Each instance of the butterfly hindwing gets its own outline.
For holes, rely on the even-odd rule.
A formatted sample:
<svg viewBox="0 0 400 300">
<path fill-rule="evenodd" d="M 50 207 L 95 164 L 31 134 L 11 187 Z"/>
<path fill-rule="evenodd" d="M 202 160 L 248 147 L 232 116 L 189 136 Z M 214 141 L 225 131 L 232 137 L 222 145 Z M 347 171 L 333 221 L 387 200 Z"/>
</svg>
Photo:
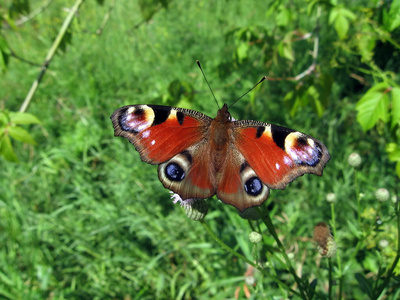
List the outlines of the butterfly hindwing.
<svg viewBox="0 0 400 300">
<path fill-rule="evenodd" d="M 220 179 L 218 183 L 217 193 L 217 197 L 226 203 L 234 206 L 241 211 L 253 206 L 257 206 L 267 199 L 269 194 L 269 188 L 259 180 L 255 172 L 246 161 L 243 155 L 236 148 L 231 145 L 227 155 L 223 170 L 220 175 Z"/>
<path fill-rule="evenodd" d="M 158 170 L 159 179 L 165 187 L 180 195 L 181 199 L 196 198 L 205 198 L 213 196 L 216 192 L 215 176 L 215 172 L 213 168 L 212 156 L 207 143 L 203 140 L 175 156 L 166 162 L 159 165 Z"/>
</svg>

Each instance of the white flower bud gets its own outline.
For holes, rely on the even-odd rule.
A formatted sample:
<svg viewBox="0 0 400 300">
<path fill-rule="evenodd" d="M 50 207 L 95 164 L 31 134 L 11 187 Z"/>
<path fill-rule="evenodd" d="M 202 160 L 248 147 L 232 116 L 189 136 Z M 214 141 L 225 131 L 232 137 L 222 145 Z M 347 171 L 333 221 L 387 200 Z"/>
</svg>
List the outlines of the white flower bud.
<svg viewBox="0 0 400 300">
<path fill-rule="evenodd" d="M 349 165 L 355 168 L 359 167 L 360 166 L 362 161 L 361 156 L 357 153 L 351 153 L 348 158 L 348 161 Z"/>
</svg>

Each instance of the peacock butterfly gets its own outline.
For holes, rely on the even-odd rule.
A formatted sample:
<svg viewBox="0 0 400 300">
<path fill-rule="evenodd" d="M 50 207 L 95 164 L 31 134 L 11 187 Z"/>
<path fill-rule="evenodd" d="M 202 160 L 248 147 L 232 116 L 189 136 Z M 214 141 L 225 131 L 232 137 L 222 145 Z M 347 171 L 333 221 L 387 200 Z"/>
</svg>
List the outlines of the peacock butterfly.
<svg viewBox="0 0 400 300">
<path fill-rule="evenodd" d="M 270 189 L 284 189 L 289 182 L 306 173 L 322 175 L 323 169 L 330 158 L 327 148 L 320 141 L 300 132 L 279 126 L 252 120 L 233 121 L 226 103 L 213 119 L 195 110 L 157 105 L 132 105 L 121 107 L 110 116 L 114 127 L 114 135 L 127 138 L 135 147 L 144 162 L 158 165 L 158 176 L 164 187 L 178 194 L 182 199 L 195 198 L 206 198 L 215 195 L 224 202 L 233 206 L 242 211 L 248 208 L 262 204 L 268 197 Z"/>
</svg>

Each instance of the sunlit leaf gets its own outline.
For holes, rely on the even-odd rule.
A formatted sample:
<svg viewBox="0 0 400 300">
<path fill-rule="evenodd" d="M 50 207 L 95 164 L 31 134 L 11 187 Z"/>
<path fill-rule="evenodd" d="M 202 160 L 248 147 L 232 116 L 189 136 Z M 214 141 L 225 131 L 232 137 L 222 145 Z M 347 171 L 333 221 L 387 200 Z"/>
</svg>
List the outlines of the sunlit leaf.
<svg viewBox="0 0 400 300">
<path fill-rule="evenodd" d="M 356 16 L 353 12 L 346 8 L 343 8 L 343 6 L 340 10 L 340 14 L 344 16 L 345 17 L 350 20 L 354 20 L 356 17 Z"/>
<path fill-rule="evenodd" d="M 368 62 L 372 59 L 374 54 L 374 50 L 376 43 L 377 38 L 374 35 L 370 34 L 373 30 L 372 26 L 368 24 L 364 24 L 361 31 L 360 32 L 357 36 L 356 43 L 357 41 L 357 48 L 362 57 L 364 61 Z"/>
<path fill-rule="evenodd" d="M 395 29 L 400 26 L 400 1 L 394 1 L 391 2 L 389 11 L 383 10 L 383 24 L 386 30 L 387 30 L 391 32 Z"/>
<path fill-rule="evenodd" d="M 400 146 L 395 143 L 388 143 L 386 146 L 386 152 L 387 152 L 389 156 L 388 157 L 390 161 L 400 161 Z"/>
<path fill-rule="evenodd" d="M 399 123 L 400 121 L 400 89 L 399 87 L 395 87 L 391 90 L 392 100 L 392 127 Z"/>
<path fill-rule="evenodd" d="M 276 25 L 279 26 L 285 27 L 290 23 L 292 18 L 291 11 L 288 9 L 283 5 L 281 5 L 277 14 L 276 15 L 275 19 L 276 21 Z"/>
<path fill-rule="evenodd" d="M 344 39 L 346 36 L 349 29 L 350 23 L 349 25 L 349 20 L 353 20 L 356 18 L 355 14 L 346 8 L 342 7 L 336 7 L 332 9 L 331 9 L 329 17 L 329 24 L 334 24 L 335 29 L 340 39 Z"/>
<path fill-rule="evenodd" d="M 17 125 L 26 124 L 35 124 L 40 123 L 40 120 L 33 115 L 28 113 L 18 112 L 10 112 L 10 119 L 13 124 L 19 124 Z"/>
<path fill-rule="evenodd" d="M 291 61 L 294 61 L 294 55 L 291 42 L 287 40 L 284 40 L 280 42 L 278 46 L 278 51 L 280 56 L 287 59 Z"/>
<path fill-rule="evenodd" d="M 329 17 L 329 24 L 331 24 L 332 25 L 336 19 L 338 15 L 338 10 L 337 8 L 333 8 L 330 12 Z"/>
<path fill-rule="evenodd" d="M 237 46 L 236 52 L 238 59 L 239 63 L 241 63 L 248 57 L 249 45 L 247 42 L 241 42 L 238 47 Z"/>
<path fill-rule="evenodd" d="M 377 124 L 376 123 L 379 119 L 387 123 L 389 117 L 388 112 L 389 98 L 387 92 L 389 87 L 386 83 L 382 82 L 369 89 L 359 101 L 356 106 L 358 112 L 357 116 L 357 120 L 365 132 Z"/>
<path fill-rule="evenodd" d="M 12 146 L 11 141 L 8 135 L 3 135 L 3 136 L 0 141 L 0 155 L 3 155 L 6 160 L 13 162 L 18 162 L 18 159 L 16 155 Z"/>
<path fill-rule="evenodd" d="M 321 117 L 323 113 L 323 109 L 322 105 L 320 101 L 320 97 L 319 93 L 317 89 L 314 85 L 311 85 L 307 90 L 304 96 L 308 98 L 308 101 L 306 102 L 311 102 L 312 105 L 314 109 L 314 111 L 316 111 L 319 117 Z"/>
<path fill-rule="evenodd" d="M 343 40 L 346 36 L 349 28 L 349 23 L 347 19 L 342 15 L 338 15 L 335 21 L 335 22 L 334 26 L 339 38 Z"/>
<path fill-rule="evenodd" d="M 12 126 L 8 128 L 8 132 L 10 136 L 16 140 L 29 144 L 36 145 L 36 143 L 35 141 L 29 133 L 29 132 L 22 128 L 18 126 Z"/>
</svg>

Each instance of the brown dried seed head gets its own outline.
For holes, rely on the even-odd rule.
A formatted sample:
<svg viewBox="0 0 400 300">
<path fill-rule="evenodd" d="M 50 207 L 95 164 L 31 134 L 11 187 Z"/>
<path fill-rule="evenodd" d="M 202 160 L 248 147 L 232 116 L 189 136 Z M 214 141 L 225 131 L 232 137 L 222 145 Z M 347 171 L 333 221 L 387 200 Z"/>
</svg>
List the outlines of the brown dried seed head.
<svg viewBox="0 0 400 300">
<path fill-rule="evenodd" d="M 336 252 L 336 244 L 332 235 L 329 227 L 326 223 L 322 222 L 319 222 L 314 228 L 314 238 L 313 236 L 314 241 L 318 244 L 318 249 L 321 255 L 325 257 L 332 257 Z"/>
</svg>

